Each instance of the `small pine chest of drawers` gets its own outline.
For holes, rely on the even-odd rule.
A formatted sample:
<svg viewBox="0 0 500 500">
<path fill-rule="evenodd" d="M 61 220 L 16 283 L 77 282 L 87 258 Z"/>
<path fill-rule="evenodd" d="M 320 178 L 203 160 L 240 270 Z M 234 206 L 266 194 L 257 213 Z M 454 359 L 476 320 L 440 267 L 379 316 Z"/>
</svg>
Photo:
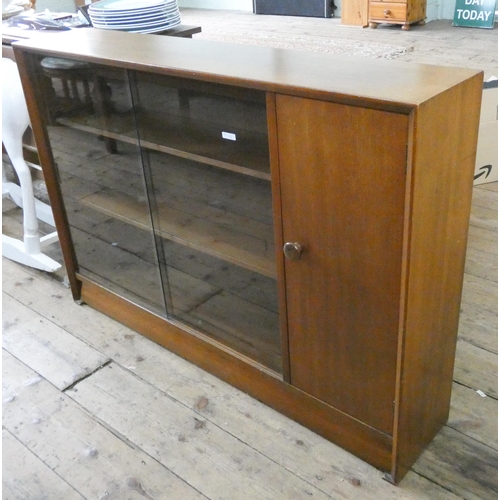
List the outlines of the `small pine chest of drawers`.
<svg viewBox="0 0 500 500">
<path fill-rule="evenodd" d="M 406 2 L 386 0 L 371 0 L 369 8 L 369 24 L 370 28 L 377 28 L 378 24 L 386 23 L 393 24 L 401 24 L 403 30 L 409 30 L 411 25 L 417 23 L 421 25 L 425 23 L 426 11 L 426 0 L 407 0 Z"/>
</svg>

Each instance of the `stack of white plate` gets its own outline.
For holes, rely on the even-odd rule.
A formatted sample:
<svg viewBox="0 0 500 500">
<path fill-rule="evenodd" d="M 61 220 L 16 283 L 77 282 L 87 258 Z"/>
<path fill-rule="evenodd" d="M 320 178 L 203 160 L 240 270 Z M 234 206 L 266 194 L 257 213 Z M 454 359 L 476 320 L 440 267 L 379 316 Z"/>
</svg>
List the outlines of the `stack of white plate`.
<svg viewBox="0 0 500 500">
<path fill-rule="evenodd" d="M 179 25 L 181 21 L 177 0 L 101 0 L 90 5 L 88 12 L 94 28 L 126 31 L 138 33 L 153 33 L 163 31 L 173 27 Z"/>
</svg>

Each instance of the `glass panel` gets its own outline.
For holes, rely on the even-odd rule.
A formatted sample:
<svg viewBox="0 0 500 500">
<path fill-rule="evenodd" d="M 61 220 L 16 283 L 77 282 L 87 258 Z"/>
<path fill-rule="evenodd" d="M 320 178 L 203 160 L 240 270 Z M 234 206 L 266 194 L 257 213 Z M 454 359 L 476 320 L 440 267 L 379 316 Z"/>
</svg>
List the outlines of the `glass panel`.
<svg viewBox="0 0 500 500">
<path fill-rule="evenodd" d="M 46 117 L 50 142 L 59 173 L 61 186 L 80 273 L 100 283 L 123 296 L 160 314 L 166 315 L 164 300 L 142 166 L 142 160 L 135 130 L 129 85 L 126 72 L 75 61 L 45 57 L 39 61 L 42 102 L 46 102 Z"/>
<path fill-rule="evenodd" d="M 136 74 L 136 105 L 139 136 L 144 153 L 155 232 L 160 244 L 162 269 L 169 316 L 186 324 L 276 371 L 281 373 L 281 358 L 272 205 L 266 113 L 264 93 L 225 87 L 221 85 L 201 84 L 145 74 Z"/>
</svg>

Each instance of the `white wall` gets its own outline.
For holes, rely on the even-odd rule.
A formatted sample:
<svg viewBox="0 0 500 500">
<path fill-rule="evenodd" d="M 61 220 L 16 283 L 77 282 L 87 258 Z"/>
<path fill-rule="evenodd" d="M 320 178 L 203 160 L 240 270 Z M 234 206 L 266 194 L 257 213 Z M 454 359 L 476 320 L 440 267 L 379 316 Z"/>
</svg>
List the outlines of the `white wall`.
<svg viewBox="0 0 500 500">
<path fill-rule="evenodd" d="M 211 9 L 242 10 L 243 11 L 253 11 L 253 4 L 252 0 L 178 0 L 178 5 L 181 7 L 202 8 Z"/>
<path fill-rule="evenodd" d="M 37 0 L 36 5 L 36 12 L 40 13 L 48 9 L 52 12 L 67 12 L 71 13 L 76 11 L 75 3 L 74 0 Z"/>
<path fill-rule="evenodd" d="M 239 10 L 246 11 L 253 11 L 253 4 L 252 0 L 177 0 L 180 7 L 215 9 Z M 439 19 L 453 19 L 455 8 L 455 0 L 428 0 L 427 5 L 427 21 Z M 341 7 L 341 0 L 335 0 L 335 4 L 337 8 L 335 12 L 335 17 L 340 17 Z"/>
</svg>

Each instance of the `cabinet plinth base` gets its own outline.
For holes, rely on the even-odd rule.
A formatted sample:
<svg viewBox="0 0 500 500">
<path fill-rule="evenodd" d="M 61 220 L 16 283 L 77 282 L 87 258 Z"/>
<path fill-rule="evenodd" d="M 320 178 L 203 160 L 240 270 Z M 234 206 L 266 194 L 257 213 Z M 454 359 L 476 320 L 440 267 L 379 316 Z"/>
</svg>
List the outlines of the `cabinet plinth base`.
<svg viewBox="0 0 500 500">
<path fill-rule="evenodd" d="M 422 19 L 409 22 L 401 21 L 379 20 L 370 20 L 369 25 L 370 29 L 375 29 L 381 24 L 392 24 L 401 25 L 401 30 L 406 31 L 410 30 L 411 26 L 415 25 L 422 26 L 426 24 L 425 19 Z"/>
<path fill-rule="evenodd" d="M 85 278 L 78 276 L 83 285 L 81 298 L 83 302 L 147 337 L 219 378 L 245 392 L 267 405 L 361 458 L 383 472 L 391 471 L 392 437 L 374 429 L 284 382 L 277 374 L 210 339 L 153 314 Z"/>
</svg>

